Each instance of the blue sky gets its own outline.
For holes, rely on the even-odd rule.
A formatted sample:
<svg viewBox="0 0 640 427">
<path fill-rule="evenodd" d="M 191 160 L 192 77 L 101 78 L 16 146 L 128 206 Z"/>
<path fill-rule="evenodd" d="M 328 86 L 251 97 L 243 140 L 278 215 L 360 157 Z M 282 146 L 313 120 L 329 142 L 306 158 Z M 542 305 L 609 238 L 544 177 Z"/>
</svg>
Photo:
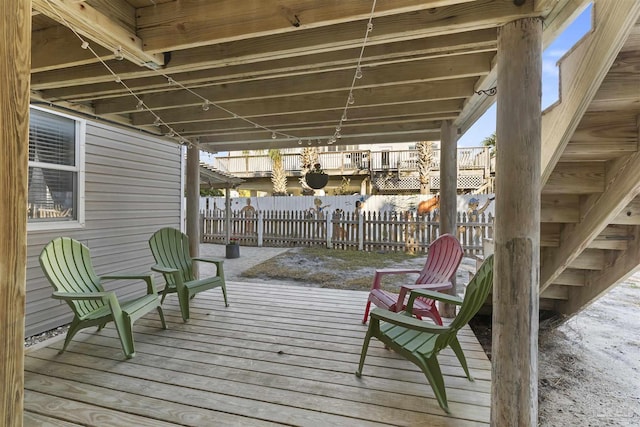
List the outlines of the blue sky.
<svg viewBox="0 0 640 427">
<path fill-rule="evenodd" d="M 543 109 L 554 103 L 558 98 L 558 69 L 556 63 L 582 36 L 588 32 L 591 26 L 591 5 L 575 19 L 575 20 L 553 43 L 548 46 L 543 53 L 542 78 L 542 107 Z M 458 146 L 481 146 L 483 139 L 495 131 L 496 115 L 496 103 L 458 140 Z"/>
</svg>

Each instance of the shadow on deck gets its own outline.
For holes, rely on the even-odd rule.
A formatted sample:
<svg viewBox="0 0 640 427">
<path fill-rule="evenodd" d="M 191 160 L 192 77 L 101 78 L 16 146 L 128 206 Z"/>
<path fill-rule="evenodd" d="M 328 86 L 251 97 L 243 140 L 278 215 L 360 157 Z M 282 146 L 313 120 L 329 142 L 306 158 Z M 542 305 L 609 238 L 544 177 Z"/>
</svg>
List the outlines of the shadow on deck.
<svg viewBox="0 0 640 427">
<path fill-rule="evenodd" d="M 360 321 L 366 299 L 366 292 L 235 282 L 229 282 L 230 307 L 225 309 L 219 289 L 199 294 L 192 302 L 192 320 L 182 323 L 175 294 L 167 298 L 164 305 L 169 330 L 162 330 L 156 312 L 139 320 L 134 327 L 136 358 L 124 360 L 115 329 L 111 326 L 98 333 L 92 328 L 78 335 L 63 355 L 56 354 L 63 341 L 27 353 L 25 360 L 25 425 L 94 426 L 221 426 L 225 425 L 376 426 L 384 425 L 461 426 L 488 425 L 490 408 L 490 364 L 471 330 L 467 326 L 459 334 L 475 382 L 468 382 L 452 351 L 448 350 L 440 355 L 452 415 L 448 416 L 440 409 L 424 376 L 414 365 L 387 350 L 377 341 L 372 341 L 362 379 L 354 376 L 366 327 Z"/>
</svg>

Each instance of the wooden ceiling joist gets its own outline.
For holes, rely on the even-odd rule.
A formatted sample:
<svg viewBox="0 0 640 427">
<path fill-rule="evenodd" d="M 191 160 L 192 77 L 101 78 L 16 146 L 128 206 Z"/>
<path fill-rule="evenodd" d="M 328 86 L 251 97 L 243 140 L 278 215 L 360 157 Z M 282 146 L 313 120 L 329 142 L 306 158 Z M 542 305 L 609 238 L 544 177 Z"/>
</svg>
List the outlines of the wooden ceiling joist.
<svg viewBox="0 0 640 427">
<path fill-rule="evenodd" d="M 146 49 L 151 52 L 195 48 L 200 46 L 298 31 L 310 34 L 316 28 L 331 32 L 336 31 L 344 33 L 349 44 L 361 38 L 372 5 L 368 2 L 334 2 L 329 4 L 310 0 L 305 1 L 293 0 L 274 2 L 258 2 L 246 7 L 240 14 L 234 0 L 221 1 L 214 10 L 201 1 L 184 4 L 173 2 L 138 10 L 139 33 L 144 39 Z M 497 26 L 523 16 L 536 15 L 531 1 L 517 7 L 512 0 L 400 0 L 391 2 L 381 2 L 376 8 L 373 31 L 370 36 L 372 45 L 381 41 L 390 42 L 388 34 L 394 34 L 395 41 L 412 38 L 419 34 L 431 36 Z M 339 44 L 341 37 L 335 33 L 330 39 L 333 44 Z M 292 16 L 299 20 L 298 26 L 291 22 Z"/>
<path fill-rule="evenodd" d="M 69 25 L 76 32 L 88 38 L 93 42 L 113 52 L 121 48 L 123 57 L 141 66 L 145 64 L 155 67 L 164 65 L 164 58 L 162 54 L 149 53 L 143 49 L 143 42 L 136 34 L 89 5 L 84 2 L 70 2 L 62 0 L 32 0 L 32 5 L 34 9 L 56 21 Z"/>
</svg>

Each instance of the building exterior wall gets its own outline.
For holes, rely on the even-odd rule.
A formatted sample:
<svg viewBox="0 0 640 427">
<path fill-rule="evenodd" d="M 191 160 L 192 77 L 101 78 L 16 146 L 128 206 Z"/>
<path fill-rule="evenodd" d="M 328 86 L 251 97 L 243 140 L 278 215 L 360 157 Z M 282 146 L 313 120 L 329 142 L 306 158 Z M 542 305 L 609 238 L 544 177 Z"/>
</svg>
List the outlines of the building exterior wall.
<svg viewBox="0 0 640 427">
<path fill-rule="evenodd" d="M 61 236 L 67 236 L 79 240 L 90 248 L 94 267 L 98 275 L 124 273 L 149 273 L 153 260 L 147 242 L 152 233 L 165 226 L 180 227 L 181 202 L 181 158 L 179 145 L 140 133 L 96 122 L 87 122 L 85 150 L 85 225 L 81 228 L 66 229 L 34 230 L 28 232 L 27 293 L 25 335 L 29 336 L 68 323 L 72 317 L 68 304 L 51 298 L 52 289 L 39 266 L 38 258 L 42 249 L 51 239 Z M 105 283 L 106 290 L 115 290 L 119 297 L 143 293 L 147 289 L 142 282 L 113 281 Z M 161 283 L 158 276 L 155 283 Z"/>
</svg>

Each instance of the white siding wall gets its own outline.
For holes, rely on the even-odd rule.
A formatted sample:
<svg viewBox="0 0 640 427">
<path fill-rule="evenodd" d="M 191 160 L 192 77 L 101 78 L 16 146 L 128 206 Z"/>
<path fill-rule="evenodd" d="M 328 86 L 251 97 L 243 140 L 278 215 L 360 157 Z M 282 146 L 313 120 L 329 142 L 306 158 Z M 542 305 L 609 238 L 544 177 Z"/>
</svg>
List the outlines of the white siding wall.
<svg viewBox="0 0 640 427">
<path fill-rule="evenodd" d="M 125 272 L 148 273 L 153 261 L 147 242 L 152 233 L 161 227 L 170 226 L 179 228 L 181 207 L 180 150 L 178 145 L 147 136 L 143 134 L 110 126 L 100 123 L 88 122 L 86 138 L 85 187 L 85 227 L 80 229 L 51 231 L 29 231 L 28 236 L 26 328 L 25 334 L 29 336 L 69 322 L 71 318 L 71 312 L 67 305 L 51 298 L 52 288 L 44 277 L 38 262 L 38 257 L 43 247 L 53 238 L 64 235 L 79 240 L 90 248 L 94 267 L 98 274 Z M 121 296 L 146 290 L 143 282 L 114 282 L 106 284 L 107 290 L 115 290 Z M 160 276 L 155 283 L 160 284 Z"/>
</svg>

